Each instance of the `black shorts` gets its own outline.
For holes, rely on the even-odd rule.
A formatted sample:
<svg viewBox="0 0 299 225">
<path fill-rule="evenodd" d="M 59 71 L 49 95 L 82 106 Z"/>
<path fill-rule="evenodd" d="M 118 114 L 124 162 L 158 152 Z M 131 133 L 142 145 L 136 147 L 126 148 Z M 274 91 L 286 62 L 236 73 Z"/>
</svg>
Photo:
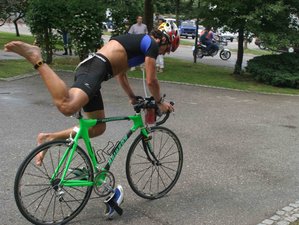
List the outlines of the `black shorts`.
<svg viewBox="0 0 299 225">
<path fill-rule="evenodd" d="M 89 101 L 83 108 L 85 112 L 92 112 L 98 110 L 103 110 L 104 106 L 102 97 L 100 89 L 101 89 L 101 83 L 111 78 L 112 76 L 112 70 L 111 65 L 108 59 L 104 56 L 100 54 L 97 54 L 83 61 L 79 65 L 77 70 L 75 74 L 75 81 L 72 87 L 74 88 L 78 88 L 84 91 L 89 97 Z"/>
</svg>

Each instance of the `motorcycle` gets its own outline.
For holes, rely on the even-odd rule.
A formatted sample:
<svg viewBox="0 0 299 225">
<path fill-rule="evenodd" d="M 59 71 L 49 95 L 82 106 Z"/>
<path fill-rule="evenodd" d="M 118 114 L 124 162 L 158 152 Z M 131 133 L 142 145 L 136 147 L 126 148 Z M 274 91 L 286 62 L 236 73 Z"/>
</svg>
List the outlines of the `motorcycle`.
<svg viewBox="0 0 299 225">
<path fill-rule="evenodd" d="M 255 45 L 256 45 L 262 50 L 266 50 L 266 48 L 265 43 L 258 38 L 257 37 L 255 41 Z"/>
<path fill-rule="evenodd" d="M 215 51 L 209 51 L 207 50 L 207 46 L 203 44 L 200 42 L 198 42 L 197 47 L 197 49 L 196 50 L 194 45 L 192 49 L 193 51 L 193 56 L 198 58 L 202 58 L 205 56 L 209 56 L 213 57 L 219 53 L 220 58 L 223 60 L 227 60 L 231 57 L 231 53 L 229 49 L 228 48 L 224 48 L 224 46 L 227 46 L 227 42 L 220 38 L 219 41 L 215 40 L 214 41 L 215 45 L 216 43 L 219 49 Z"/>
</svg>

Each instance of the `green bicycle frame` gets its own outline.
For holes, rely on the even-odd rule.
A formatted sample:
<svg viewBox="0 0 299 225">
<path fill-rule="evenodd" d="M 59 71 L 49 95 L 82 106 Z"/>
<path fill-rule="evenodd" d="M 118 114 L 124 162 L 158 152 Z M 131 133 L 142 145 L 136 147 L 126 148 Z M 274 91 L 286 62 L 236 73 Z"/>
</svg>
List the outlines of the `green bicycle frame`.
<svg viewBox="0 0 299 225">
<path fill-rule="evenodd" d="M 95 185 L 95 183 L 91 181 L 81 180 L 65 180 L 66 175 L 73 157 L 75 151 L 78 145 L 79 140 L 81 137 L 84 141 L 88 155 L 89 155 L 93 166 L 93 170 L 97 172 L 99 171 L 98 167 L 98 161 L 95 154 L 94 150 L 92 148 L 90 140 L 88 133 L 89 128 L 101 123 L 111 122 L 116 121 L 129 120 L 133 122 L 133 125 L 127 133 L 118 143 L 114 148 L 108 161 L 105 167 L 100 170 L 104 171 L 108 171 L 116 156 L 119 152 L 122 147 L 130 137 L 136 130 L 141 129 L 141 133 L 145 138 L 149 138 L 149 133 L 143 122 L 142 117 L 140 113 L 136 113 L 136 114 L 132 116 L 122 117 L 109 117 L 101 119 L 79 119 L 79 129 L 75 136 L 71 141 L 70 146 L 66 150 L 63 155 L 56 169 L 52 176 L 51 181 L 54 181 L 61 167 L 67 159 L 62 175 L 60 182 L 60 185 L 65 186 L 91 186 Z M 104 173 L 100 180 L 103 181 L 105 180 L 105 173 Z M 101 182 L 96 184 L 100 186 Z"/>
</svg>

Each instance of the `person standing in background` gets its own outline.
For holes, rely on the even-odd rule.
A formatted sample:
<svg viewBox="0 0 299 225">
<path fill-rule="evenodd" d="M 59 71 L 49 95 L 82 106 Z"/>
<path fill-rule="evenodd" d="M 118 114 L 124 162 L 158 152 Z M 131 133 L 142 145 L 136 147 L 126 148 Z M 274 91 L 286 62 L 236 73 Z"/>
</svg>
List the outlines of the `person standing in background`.
<svg viewBox="0 0 299 225">
<path fill-rule="evenodd" d="M 141 22 L 143 22 L 143 20 L 142 16 L 137 16 L 137 23 L 132 25 L 129 30 L 128 33 L 131 34 L 147 34 L 148 32 L 147 26 Z M 131 67 L 131 71 L 134 71 L 136 68 L 135 67 Z M 141 67 L 144 65 L 140 65 Z"/>
<path fill-rule="evenodd" d="M 137 19 L 137 23 L 131 26 L 128 32 L 130 34 L 147 34 L 148 32 L 147 26 L 141 22 L 143 22 L 143 20 L 142 16 L 138 16 Z"/>
<path fill-rule="evenodd" d="M 63 30 L 62 33 L 64 47 L 64 51 L 63 55 L 68 55 L 68 49 L 69 51 L 69 55 L 72 55 L 71 43 L 71 39 L 70 36 L 67 31 Z"/>
</svg>

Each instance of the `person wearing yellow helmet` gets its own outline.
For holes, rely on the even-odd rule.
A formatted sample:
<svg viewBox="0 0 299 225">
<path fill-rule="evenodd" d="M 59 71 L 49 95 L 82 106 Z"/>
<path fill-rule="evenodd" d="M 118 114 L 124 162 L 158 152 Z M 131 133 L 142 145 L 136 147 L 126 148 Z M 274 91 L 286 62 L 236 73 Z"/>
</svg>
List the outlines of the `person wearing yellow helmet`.
<svg viewBox="0 0 299 225">
<path fill-rule="evenodd" d="M 162 33 L 165 38 L 169 44 L 169 47 L 167 48 L 167 52 L 174 51 L 176 50 L 179 44 L 179 35 L 177 27 L 175 23 L 170 24 L 172 23 L 165 22 L 165 20 L 160 18 L 159 17 L 158 30 L 162 31 Z M 164 54 L 159 54 L 159 55 L 156 60 L 156 64 L 157 72 L 163 72 L 164 66 Z"/>
</svg>

